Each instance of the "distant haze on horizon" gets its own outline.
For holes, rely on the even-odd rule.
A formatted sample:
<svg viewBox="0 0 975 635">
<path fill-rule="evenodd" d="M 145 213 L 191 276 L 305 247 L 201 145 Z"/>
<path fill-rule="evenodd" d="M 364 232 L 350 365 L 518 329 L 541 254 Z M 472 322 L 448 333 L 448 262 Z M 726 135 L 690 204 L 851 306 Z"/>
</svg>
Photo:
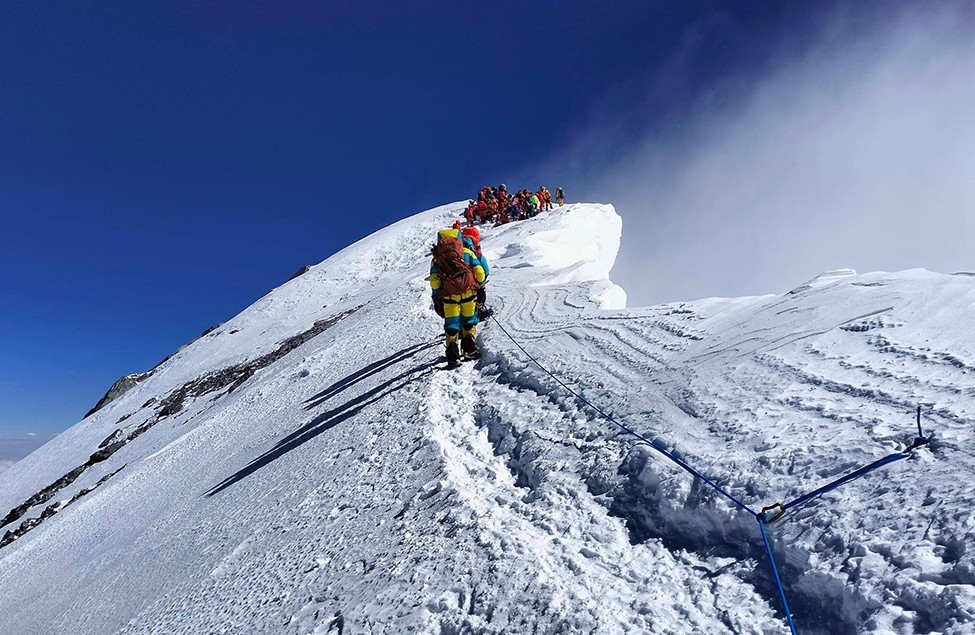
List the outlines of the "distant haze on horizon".
<svg viewBox="0 0 975 635">
<path fill-rule="evenodd" d="M 0 436 L 0 475 L 14 463 L 22 459 L 52 439 L 54 435 L 27 434 L 27 435 L 12 437 L 6 437 Z"/>
</svg>

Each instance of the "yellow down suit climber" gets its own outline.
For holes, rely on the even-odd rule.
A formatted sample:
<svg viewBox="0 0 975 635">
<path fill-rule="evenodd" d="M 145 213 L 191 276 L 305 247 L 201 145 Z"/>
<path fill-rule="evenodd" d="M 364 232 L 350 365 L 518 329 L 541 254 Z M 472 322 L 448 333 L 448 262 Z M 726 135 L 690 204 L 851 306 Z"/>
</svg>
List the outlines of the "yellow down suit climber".
<svg viewBox="0 0 975 635">
<path fill-rule="evenodd" d="M 458 339 L 465 356 L 477 356 L 476 327 L 478 320 L 476 305 L 477 292 L 485 283 L 487 276 L 481 260 L 471 248 L 472 244 L 465 240 L 459 229 L 443 229 L 438 234 L 438 242 L 431 250 L 433 256 L 430 269 L 430 281 L 435 309 L 443 317 L 446 340 L 446 357 L 451 365 L 459 360 Z"/>
</svg>

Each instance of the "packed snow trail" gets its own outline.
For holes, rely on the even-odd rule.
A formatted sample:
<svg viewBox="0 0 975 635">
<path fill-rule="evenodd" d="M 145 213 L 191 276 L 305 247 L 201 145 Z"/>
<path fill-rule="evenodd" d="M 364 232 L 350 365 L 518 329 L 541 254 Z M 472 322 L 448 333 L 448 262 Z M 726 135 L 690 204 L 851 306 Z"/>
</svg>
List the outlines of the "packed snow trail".
<svg viewBox="0 0 975 635">
<path fill-rule="evenodd" d="M 0 551 L 1 633 L 401 633 L 787 633 L 752 518 L 586 410 L 534 366 L 489 322 L 481 328 L 483 360 L 444 373 L 439 322 L 430 308 L 426 258 L 435 231 L 459 217 L 461 203 L 413 216 L 343 250 L 176 353 L 127 392 L 0 476 L 0 513 L 15 508 L 89 459 L 104 441 L 113 451 L 0 532 L 29 521 L 38 523 Z M 771 531 L 802 632 L 975 633 L 972 533 L 973 471 L 969 417 L 975 400 L 975 352 L 964 334 L 972 330 L 975 278 L 916 272 L 821 277 L 787 294 L 624 309 L 626 295 L 608 279 L 620 241 L 620 220 L 610 206 L 576 205 L 484 232 L 484 248 L 493 269 L 488 299 L 512 334 L 601 409 L 682 456 L 742 500 L 788 500 L 889 452 L 911 427 L 914 403 L 923 403 L 937 435 L 915 458 L 802 507 Z"/>
<path fill-rule="evenodd" d="M 513 557 L 533 561 L 531 570 L 510 572 L 496 583 L 516 593 L 500 595 L 490 623 L 468 617 L 450 624 L 451 632 L 531 632 L 543 617 L 553 632 L 651 632 L 657 629 L 667 630 L 748 632 L 756 628 L 755 615 L 739 610 L 735 602 L 753 593 L 736 578 L 703 560 L 671 553 L 658 544 L 632 545 L 624 527 L 591 495 L 577 473 L 566 471 L 523 472 L 502 457 L 511 456 L 529 467 L 538 457 L 524 456 L 525 441 L 517 437 L 519 425 L 536 426 L 536 416 L 548 423 L 546 435 L 535 427 L 531 434 L 550 443 L 559 443 L 558 429 L 565 415 L 552 405 L 539 407 L 535 395 L 496 385 L 479 386 L 480 375 L 466 368 L 459 373 L 440 374 L 433 382 L 435 437 L 449 467 L 444 487 L 461 499 L 477 521 L 468 526 L 478 532 L 478 540 L 496 551 L 497 559 Z M 522 592 L 539 587 L 549 595 L 545 602 L 523 607 Z M 664 586 L 649 596 L 641 583 L 648 580 L 664 581 Z M 770 612 L 763 607 L 759 617 L 774 632 Z M 498 596 L 500 589 L 486 589 L 486 597 Z M 715 610 L 725 623 L 715 623 Z M 556 455 L 550 447 L 545 454 Z"/>
<path fill-rule="evenodd" d="M 667 449 L 617 420 L 574 390 L 541 363 L 529 352 L 495 319 L 503 333 L 530 361 L 576 399 L 596 413 L 605 420 L 657 452 L 734 504 L 740 509 L 756 518 L 767 553 L 774 580 L 782 602 L 783 611 L 793 635 L 797 632 L 769 539 L 765 527 L 782 519 L 790 509 L 803 505 L 825 494 L 894 462 L 911 458 L 913 451 L 929 444 L 930 438 L 923 432 L 921 420 L 921 406 L 917 407 L 917 435 L 911 444 L 869 464 L 860 467 L 814 490 L 785 503 L 778 502 L 763 507 L 759 513 L 731 494 L 705 475 L 696 470 L 679 457 L 678 453 Z"/>
</svg>

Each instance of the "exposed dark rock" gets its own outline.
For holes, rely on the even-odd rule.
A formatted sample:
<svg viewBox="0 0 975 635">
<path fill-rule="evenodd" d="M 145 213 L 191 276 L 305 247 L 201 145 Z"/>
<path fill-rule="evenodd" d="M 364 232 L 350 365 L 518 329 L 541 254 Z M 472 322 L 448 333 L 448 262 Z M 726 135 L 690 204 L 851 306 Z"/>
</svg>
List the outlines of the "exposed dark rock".
<svg viewBox="0 0 975 635">
<path fill-rule="evenodd" d="M 223 369 L 188 382 L 159 401 L 160 408 L 157 414 L 157 420 L 181 412 L 187 400 L 226 389 L 227 394 L 231 393 L 254 375 L 258 371 L 272 364 L 354 312 L 358 310 L 360 306 L 328 318 L 318 321 L 309 329 L 283 341 L 277 349 L 256 359 Z"/>
<path fill-rule="evenodd" d="M 160 366 L 191 344 L 217 330 L 223 324 L 219 323 L 208 328 L 204 332 L 163 359 L 147 372 L 131 374 L 124 376 L 115 382 L 112 386 L 93 408 L 84 415 L 83 419 L 89 417 L 120 397 L 147 378 L 151 377 Z M 150 402 L 143 406 L 147 406 Z"/>
<path fill-rule="evenodd" d="M 55 496 L 57 492 L 74 482 L 87 468 L 87 463 L 70 471 L 45 488 L 33 495 L 20 505 L 12 509 L 0 522 L 0 527 L 5 526 L 19 519 L 27 513 L 32 507 L 46 502 Z"/>
<path fill-rule="evenodd" d="M 187 346 L 200 339 L 210 334 L 218 329 L 223 323 L 219 323 L 208 328 L 196 338 L 186 345 Z"/>
<path fill-rule="evenodd" d="M 197 341 L 215 332 L 223 323 L 218 323 L 206 329 L 198 336 L 194 338 L 189 342 L 181 346 L 175 351 L 167 356 L 150 369 L 150 373 L 154 372 L 161 366 L 183 350 Z"/>
<path fill-rule="evenodd" d="M 298 269 L 289 279 L 289 281 L 299 277 L 310 271 L 312 267 L 308 265 L 305 265 Z"/>
<path fill-rule="evenodd" d="M 87 418 L 120 397 L 153 374 L 153 370 L 148 372 L 132 374 L 124 376 L 115 382 L 105 394 L 92 409 L 85 414 L 83 418 Z"/>
<path fill-rule="evenodd" d="M 58 492 L 71 484 L 85 472 L 89 467 L 106 460 L 127 443 L 130 439 L 121 439 L 101 448 L 91 455 L 86 462 L 68 472 L 51 484 L 25 501 L 25 502 L 11 510 L 0 522 L 0 528 L 17 520 L 33 507 L 39 504 L 46 502 L 55 496 Z M 105 440 L 109 441 L 111 437 Z"/>
<path fill-rule="evenodd" d="M 117 441 L 121 439 L 125 435 L 121 429 L 116 429 L 110 436 L 105 439 L 99 444 L 99 449 L 104 448 Z"/>
<path fill-rule="evenodd" d="M 112 472 L 104 476 L 96 483 L 91 487 L 82 489 L 64 504 L 55 504 L 47 506 L 38 517 L 25 521 L 15 529 L 7 531 L 0 540 L 0 548 L 4 547 L 25 534 L 39 524 L 75 502 L 96 489 L 127 466 L 123 466 Z"/>
<path fill-rule="evenodd" d="M 45 503 L 80 477 L 89 467 L 107 460 L 120 449 L 141 435 L 163 419 L 181 412 L 189 399 L 224 390 L 229 394 L 249 379 L 258 371 L 272 364 L 348 316 L 360 309 L 362 305 L 319 321 L 305 331 L 282 341 L 275 350 L 256 359 L 231 366 L 188 382 L 159 401 L 157 412 L 146 421 L 125 435 L 123 430 L 117 430 L 101 442 L 97 451 L 92 454 L 86 462 L 67 473 L 10 511 L 0 522 L 1 528 L 21 518 L 34 506 Z M 24 522 L 16 530 L 10 531 L 0 540 L 0 548 L 10 543 L 62 508 L 55 505 L 49 507 L 38 517 Z M 153 397 L 142 407 L 147 407 L 157 402 Z M 72 502 L 91 489 L 80 492 Z M 153 371 L 142 374 L 142 378 L 150 375 Z M 100 403 L 93 412 L 105 404 Z"/>
</svg>

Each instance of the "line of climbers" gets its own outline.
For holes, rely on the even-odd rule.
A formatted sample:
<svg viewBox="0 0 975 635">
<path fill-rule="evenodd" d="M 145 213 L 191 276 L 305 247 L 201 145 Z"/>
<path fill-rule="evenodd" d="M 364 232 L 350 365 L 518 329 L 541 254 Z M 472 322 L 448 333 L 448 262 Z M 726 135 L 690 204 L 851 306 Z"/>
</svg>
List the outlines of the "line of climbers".
<svg viewBox="0 0 975 635">
<path fill-rule="evenodd" d="M 464 215 L 470 227 L 477 223 L 498 225 L 534 217 L 540 212 L 553 209 L 552 194 L 545 186 L 541 186 L 537 192 L 533 193 L 525 189 L 509 195 L 506 187 L 503 183 L 496 187 L 483 186 L 476 201 L 470 200 Z M 555 199 L 560 207 L 564 203 L 564 191 L 560 185 L 555 191 Z"/>
<path fill-rule="evenodd" d="M 472 226 L 461 228 L 459 220 L 454 227 L 440 230 L 437 235 L 437 242 L 431 249 L 430 283 L 435 311 L 444 321 L 444 330 L 446 337 L 446 355 L 448 366 L 455 367 L 463 360 L 478 359 L 480 353 L 476 340 L 476 328 L 480 319 L 489 315 L 489 310 L 485 308 L 486 286 L 490 272 L 488 263 L 481 251 L 479 230 Z"/>
</svg>

